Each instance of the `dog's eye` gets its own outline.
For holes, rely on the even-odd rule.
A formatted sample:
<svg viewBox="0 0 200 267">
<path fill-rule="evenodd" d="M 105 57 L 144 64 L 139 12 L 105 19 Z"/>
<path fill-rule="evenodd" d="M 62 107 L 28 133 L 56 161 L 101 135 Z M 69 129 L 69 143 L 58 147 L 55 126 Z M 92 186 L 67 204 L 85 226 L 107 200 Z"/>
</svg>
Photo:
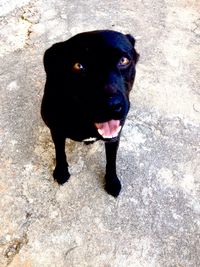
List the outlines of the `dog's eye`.
<svg viewBox="0 0 200 267">
<path fill-rule="evenodd" d="M 119 67 L 125 67 L 129 65 L 130 64 L 130 60 L 126 57 L 122 57 L 119 62 L 119 64 L 118 62 Z"/>
<path fill-rule="evenodd" d="M 83 65 L 79 63 L 75 63 L 73 66 L 73 71 L 78 72 L 83 71 L 81 70 L 85 70 L 84 69 Z"/>
</svg>

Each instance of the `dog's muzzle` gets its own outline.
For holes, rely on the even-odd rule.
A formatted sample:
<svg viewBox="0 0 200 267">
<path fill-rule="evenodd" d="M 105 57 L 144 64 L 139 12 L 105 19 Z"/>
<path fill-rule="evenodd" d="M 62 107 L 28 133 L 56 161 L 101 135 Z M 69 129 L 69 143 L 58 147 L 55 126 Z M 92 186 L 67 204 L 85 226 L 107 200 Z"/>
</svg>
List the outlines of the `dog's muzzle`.
<svg viewBox="0 0 200 267">
<path fill-rule="evenodd" d="M 96 127 L 99 134 L 100 135 L 105 139 L 109 139 L 116 138 L 118 135 L 120 131 L 122 126 L 120 124 L 120 120 L 112 120 L 108 121 L 100 123 L 95 123 L 95 127 Z"/>
<path fill-rule="evenodd" d="M 118 97 L 109 97 L 108 102 L 108 107 L 110 111 L 110 113 L 115 115 L 115 116 L 121 113 L 123 107 L 122 102 Z"/>
<path fill-rule="evenodd" d="M 124 119 L 128 111 L 127 106 L 128 108 L 128 103 L 126 103 L 124 98 L 122 96 L 116 95 L 118 96 L 111 96 L 107 98 L 105 102 L 107 102 L 103 110 L 99 109 L 103 112 L 99 112 L 100 118 L 100 120 L 95 121 L 95 126 L 100 136 L 104 138 L 105 139 L 112 139 L 118 137 L 122 127 L 122 123 L 121 123 Z M 105 115 L 106 112 L 107 117 L 104 118 L 103 114 Z M 101 117 L 102 114 L 102 119 Z"/>
</svg>

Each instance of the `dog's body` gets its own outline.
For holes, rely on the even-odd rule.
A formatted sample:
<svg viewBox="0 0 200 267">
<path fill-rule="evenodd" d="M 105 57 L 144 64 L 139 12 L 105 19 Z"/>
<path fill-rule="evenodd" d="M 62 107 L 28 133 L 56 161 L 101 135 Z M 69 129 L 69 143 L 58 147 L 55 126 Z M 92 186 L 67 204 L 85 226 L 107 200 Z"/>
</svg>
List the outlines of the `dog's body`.
<svg viewBox="0 0 200 267">
<path fill-rule="evenodd" d="M 60 184 L 65 183 L 69 177 L 68 166 L 65 153 L 65 139 L 68 138 L 78 141 L 84 141 L 89 138 L 97 140 L 101 139 L 105 141 L 107 165 L 105 178 L 106 182 L 105 189 L 110 194 L 117 197 L 121 189 L 121 185 L 116 173 L 116 156 L 120 137 L 120 133 L 125 121 L 129 108 L 129 93 L 133 85 L 135 74 L 135 67 L 138 57 L 138 55 L 134 48 L 135 42 L 134 38 L 130 35 L 125 35 L 118 32 L 106 30 L 82 33 L 77 35 L 66 41 L 54 45 L 44 53 L 44 65 L 47 77 L 43 99 L 41 112 L 43 120 L 50 129 L 56 152 L 56 166 L 54 172 L 54 178 Z"/>
</svg>

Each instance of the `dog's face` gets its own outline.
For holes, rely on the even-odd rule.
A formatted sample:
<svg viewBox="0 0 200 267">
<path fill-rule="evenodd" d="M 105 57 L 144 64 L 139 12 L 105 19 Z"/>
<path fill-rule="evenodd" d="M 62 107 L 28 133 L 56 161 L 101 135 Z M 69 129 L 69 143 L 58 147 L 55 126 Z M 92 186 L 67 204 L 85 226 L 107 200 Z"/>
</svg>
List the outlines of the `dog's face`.
<svg viewBox="0 0 200 267">
<path fill-rule="evenodd" d="M 129 109 L 129 93 L 133 85 L 135 74 L 135 66 L 138 59 L 138 55 L 134 47 L 135 41 L 131 35 L 126 35 L 113 31 L 97 31 L 78 34 L 67 41 L 56 45 L 57 49 L 56 56 L 50 64 L 46 64 L 47 77 L 52 79 L 56 74 L 56 79 L 61 81 L 59 85 L 62 91 L 60 94 L 64 100 L 66 97 L 66 103 L 72 102 L 80 113 L 87 114 L 87 118 L 93 123 L 100 136 L 105 139 L 109 139 L 117 137 L 123 124 Z"/>
</svg>

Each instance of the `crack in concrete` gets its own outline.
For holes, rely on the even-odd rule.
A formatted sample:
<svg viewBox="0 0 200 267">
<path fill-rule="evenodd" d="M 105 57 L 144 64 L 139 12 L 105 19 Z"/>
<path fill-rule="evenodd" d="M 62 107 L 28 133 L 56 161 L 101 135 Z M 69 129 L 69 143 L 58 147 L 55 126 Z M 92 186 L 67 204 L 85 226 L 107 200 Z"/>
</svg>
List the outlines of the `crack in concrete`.
<svg viewBox="0 0 200 267">
<path fill-rule="evenodd" d="M 33 32 L 32 28 L 33 26 L 34 25 L 39 24 L 41 16 L 39 12 L 35 7 L 31 6 L 26 6 L 28 7 L 23 7 L 23 13 L 20 17 L 20 20 L 25 22 L 28 23 L 29 23 L 29 28 L 28 26 L 27 32 L 25 44 L 27 46 L 29 46 L 29 42 L 31 37 L 31 35 Z"/>
<path fill-rule="evenodd" d="M 23 238 L 16 239 L 18 238 L 11 240 L 13 241 L 10 241 L 9 245 L 5 251 L 4 253 L 4 257 L 7 258 L 7 265 L 5 266 L 9 266 L 9 264 L 13 261 L 15 256 L 19 253 L 23 246 L 27 244 L 28 242 L 27 234 L 26 233 L 21 237 Z"/>
<path fill-rule="evenodd" d="M 79 246 L 74 246 L 76 247 L 73 247 L 66 251 L 68 252 L 65 253 L 65 257 L 67 258 L 67 257 L 70 253 L 71 252 L 77 248 Z"/>
<path fill-rule="evenodd" d="M 195 27 L 191 30 L 197 37 L 200 37 L 200 18 L 199 18 L 195 21 L 194 22 Z"/>
</svg>

